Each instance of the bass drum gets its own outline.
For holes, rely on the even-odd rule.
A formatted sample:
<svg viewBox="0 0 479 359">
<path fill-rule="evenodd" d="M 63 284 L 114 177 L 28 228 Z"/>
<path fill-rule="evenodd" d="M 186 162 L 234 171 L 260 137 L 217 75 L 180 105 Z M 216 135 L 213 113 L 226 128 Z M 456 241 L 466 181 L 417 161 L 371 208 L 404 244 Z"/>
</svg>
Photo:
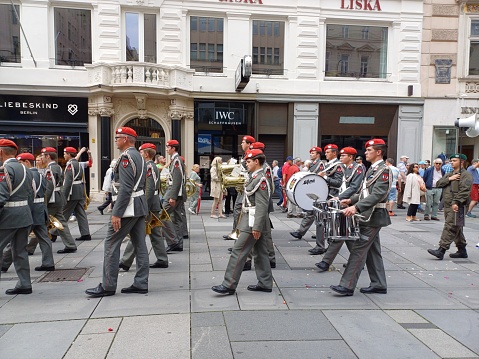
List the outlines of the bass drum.
<svg viewBox="0 0 479 359">
<path fill-rule="evenodd" d="M 308 172 L 297 172 L 291 176 L 286 185 L 286 192 L 288 200 L 306 211 L 313 211 L 313 204 L 314 200 L 309 197 L 308 194 L 313 194 L 319 197 L 318 201 L 326 201 L 328 194 L 328 186 L 325 180 L 321 177 L 315 174 Z"/>
</svg>

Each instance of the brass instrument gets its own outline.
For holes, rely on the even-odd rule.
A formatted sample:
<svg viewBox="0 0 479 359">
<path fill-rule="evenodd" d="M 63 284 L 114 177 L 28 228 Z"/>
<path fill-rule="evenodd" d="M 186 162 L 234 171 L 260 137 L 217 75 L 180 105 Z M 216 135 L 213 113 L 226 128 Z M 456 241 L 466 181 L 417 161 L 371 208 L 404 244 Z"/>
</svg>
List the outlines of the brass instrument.
<svg viewBox="0 0 479 359">
<path fill-rule="evenodd" d="M 50 232 L 50 230 L 58 229 L 59 230 L 64 230 L 64 226 L 62 224 L 58 219 L 51 215 L 49 215 L 49 222 L 47 228 L 48 234 L 51 240 L 52 236 L 52 235 Z"/>
<path fill-rule="evenodd" d="M 236 177 L 230 176 L 226 176 L 222 178 L 222 190 L 233 187 L 239 192 L 242 192 L 246 178 L 241 176 Z"/>
<path fill-rule="evenodd" d="M 168 177 L 167 175 L 163 176 L 160 175 L 160 179 L 159 192 L 163 195 L 165 194 L 168 186 L 167 181 L 168 181 Z"/>
<path fill-rule="evenodd" d="M 90 199 L 87 194 L 86 188 L 86 184 L 84 176 L 84 171 L 82 175 L 83 186 L 84 188 L 85 202 L 83 206 L 83 207 L 85 211 L 87 210 L 91 200 Z"/>
<path fill-rule="evenodd" d="M 237 191 L 242 192 L 245 181 L 245 177 L 239 175 L 241 166 L 240 164 L 236 164 L 232 165 L 224 164 L 217 163 L 216 166 L 217 174 L 220 180 L 222 191 L 224 191 L 228 188 L 234 187 Z"/>
<path fill-rule="evenodd" d="M 162 221 L 171 221 L 171 219 L 168 213 L 165 209 L 162 209 L 161 213 L 160 211 L 160 216 L 159 220 Z"/>
<path fill-rule="evenodd" d="M 152 233 L 152 228 L 157 227 L 157 226 L 164 227 L 164 225 L 160 219 L 152 212 L 150 210 L 150 218 L 148 222 L 146 222 L 146 234 L 148 235 Z"/>
<path fill-rule="evenodd" d="M 196 184 L 197 183 L 190 179 L 187 179 L 185 184 L 187 196 L 187 198 L 189 198 L 195 194 L 198 190 L 198 188 Z"/>
</svg>

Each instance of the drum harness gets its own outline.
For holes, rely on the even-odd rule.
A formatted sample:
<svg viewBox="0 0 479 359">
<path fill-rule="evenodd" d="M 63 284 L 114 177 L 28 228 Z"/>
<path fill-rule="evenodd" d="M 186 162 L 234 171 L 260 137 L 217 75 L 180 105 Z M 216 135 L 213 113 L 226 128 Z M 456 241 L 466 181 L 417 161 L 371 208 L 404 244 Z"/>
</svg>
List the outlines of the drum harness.
<svg viewBox="0 0 479 359">
<path fill-rule="evenodd" d="M 339 191 L 339 195 L 343 193 L 346 190 L 358 168 L 360 165 L 356 163 L 353 163 L 352 171 L 350 176 L 348 177 L 345 176 L 345 172 L 344 171 L 343 181 Z M 344 168 L 345 166 L 347 170 L 347 168 L 345 165 Z"/>
<path fill-rule="evenodd" d="M 121 162 L 120 160 L 122 156 L 128 157 L 129 163 L 131 163 L 134 175 L 136 178 L 137 170 L 136 165 L 129 153 L 127 148 L 119 157 L 119 159 L 113 169 L 114 173 L 118 172 L 118 169 Z M 144 190 L 137 191 L 143 175 L 144 158 L 141 156 L 142 162 L 142 170 L 138 180 L 135 185 L 132 193 L 130 199 L 133 198 L 138 197 L 144 194 Z M 115 202 L 118 196 L 119 190 L 118 186 L 121 184 L 112 180 L 112 187 L 114 195 L 112 195 L 112 201 Z"/>
<path fill-rule="evenodd" d="M 342 169 L 342 164 L 337 158 L 334 162 L 329 164 L 330 165 L 325 167 L 321 170 L 322 167 L 321 164 L 318 166 L 318 170 L 312 173 L 320 174 L 318 173 L 320 172 L 325 172 L 326 174 L 326 176 L 330 176 L 338 167 L 341 167 Z M 333 187 L 328 185 L 328 188 L 336 189 L 340 191 L 341 192 L 342 185 L 339 187 Z M 343 182 L 344 180 L 344 175 L 343 177 Z"/>
</svg>

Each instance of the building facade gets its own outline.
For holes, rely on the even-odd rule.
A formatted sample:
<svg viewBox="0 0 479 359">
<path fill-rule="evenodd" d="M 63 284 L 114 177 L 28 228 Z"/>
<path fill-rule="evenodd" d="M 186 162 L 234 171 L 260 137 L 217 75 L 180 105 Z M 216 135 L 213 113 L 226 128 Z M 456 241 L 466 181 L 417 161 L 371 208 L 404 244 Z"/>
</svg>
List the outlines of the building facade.
<svg viewBox="0 0 479 359">
<path fill-rule="evenodd" d="M 287 155 L 306 157 L 311 146 L 333 142 L 341 146 L 354 146 L 362 153 L 364 141 L 372 136 L 387 139 L 389 156 L 396 157 L 399 152 L 420 158 L 424 147 L 423 120 L 425 111 L 421 78 L 421 42 L 423 38 L 423 2 L 418 0 L 319 0 L 197 0 L 185 1 L 163 0 L 137 0 L 59 1 L 37 0 L 9 2 L 0 1 L 0 45 L 0 135 L 17 139 L 25 135 L 23 148 L 36 154 L 42 146 L 85 146 L 91 149 L 96 160 L 90 172 L 91 192 L 99 192 L 103 174 L 112 158 L 118 154 L 112 141 L 114 128 L 127 125 L 136 129 L 142 142 L 155 142 L 159 152 L 164 154 L 166 139 L 178 138 L 188 167 L 198 162 L 206 179 L 211 158 L 218 155 L 226 159 L 240 155 L 240 137 L 247 133 L 265 143 L 268 160 L 282 160 Z M 42 113 L 28 109 L 31 104 L 55 104 L 55 111 Z M 249 55 L 252 63 L 250 76 L 244 76 L 241 67 Z"/>
</svg>

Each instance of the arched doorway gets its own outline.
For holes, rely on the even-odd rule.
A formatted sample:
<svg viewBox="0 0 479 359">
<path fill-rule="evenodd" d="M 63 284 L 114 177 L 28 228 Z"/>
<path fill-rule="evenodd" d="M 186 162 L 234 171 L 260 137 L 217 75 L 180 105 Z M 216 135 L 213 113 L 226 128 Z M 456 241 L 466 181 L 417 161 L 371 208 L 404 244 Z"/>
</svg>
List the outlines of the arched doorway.
<svg viewBox="0 0 479 359">
<path fill-rule="evenodd" d="M 138 148 L 142 144 L 147 142 L 152 143 L 156 145 L 157 154 L 165 155 L 165 132 L 162 127 L 160 123 L 155 120 L 151 118 L 147 118 L 143 119 L 139 118 L 134 118 L 127 122 L 124 126 L 129 127 L 135 130 L 138 136 L 137 143 Z"/>
</svg>

